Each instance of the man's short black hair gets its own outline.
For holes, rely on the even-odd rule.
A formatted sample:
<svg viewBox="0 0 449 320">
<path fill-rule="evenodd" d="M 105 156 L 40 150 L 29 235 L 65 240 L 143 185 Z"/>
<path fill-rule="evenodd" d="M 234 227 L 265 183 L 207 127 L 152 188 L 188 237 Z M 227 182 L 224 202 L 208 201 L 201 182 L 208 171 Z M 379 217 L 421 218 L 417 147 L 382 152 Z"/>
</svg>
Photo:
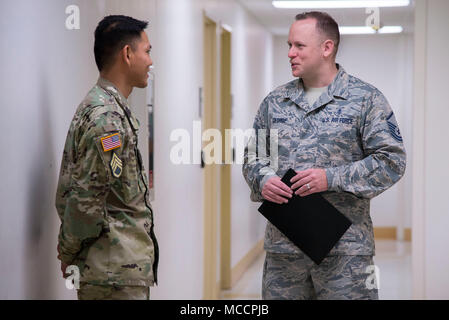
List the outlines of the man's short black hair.
<svg viewBox="0 0 449 320">
<path fill-rule="evenodd" d="M 141 32 L 147 27 L 148 23 L 147 21 L 141 21 L 128 16 L 120 15 L 109 15 L 102 19 L 99 23 L 95 31 L 95 39 L 94 48 L 95 60 L 99 71 L 101 71 L 110 64 L 112 59 L 118 51 L 119 51 L 128 43 L 134 51 L 134 41 L 138 38 L 140 38 Z"/>
</svg>

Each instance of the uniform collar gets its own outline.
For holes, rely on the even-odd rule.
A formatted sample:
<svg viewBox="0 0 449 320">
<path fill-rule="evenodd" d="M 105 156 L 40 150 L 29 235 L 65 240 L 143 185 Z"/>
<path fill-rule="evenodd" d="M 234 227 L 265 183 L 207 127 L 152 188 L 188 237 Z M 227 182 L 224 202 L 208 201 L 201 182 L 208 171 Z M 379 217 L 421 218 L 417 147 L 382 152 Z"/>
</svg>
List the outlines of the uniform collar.
<svg viewBox="0 0 449 320">
<path fill-rule="evenodd" d="M 134 115 L 130 109 L 128 101 L 112 82 L 104 78 L 100 77 L 97 82 L 97 85 L 113 96 L 116 100 L 125 113 L 130 122 L 133 129 L 136 133 L 139 130 L 140 126 L 138 119 Z"/>
<path fill-rule="evenodd" d="M 334 97 L 346 99 L 348 98 L 348 75 L 345 71 L 343 67 L 338 64 L 336 64 L 338 70 L 337 74 L 332 82 L 328 87 L 327 91 L 323 93 L 315 103 L 311 106 L 309 105 L 305 96 L 305 93 L 303 81 L 300 77 L 297 81 L 292 81 L 287 89 L 283 94 L 284 98 L 288 98 L 308 113 L 328 103 L 334 99 Z"/>
</svg>

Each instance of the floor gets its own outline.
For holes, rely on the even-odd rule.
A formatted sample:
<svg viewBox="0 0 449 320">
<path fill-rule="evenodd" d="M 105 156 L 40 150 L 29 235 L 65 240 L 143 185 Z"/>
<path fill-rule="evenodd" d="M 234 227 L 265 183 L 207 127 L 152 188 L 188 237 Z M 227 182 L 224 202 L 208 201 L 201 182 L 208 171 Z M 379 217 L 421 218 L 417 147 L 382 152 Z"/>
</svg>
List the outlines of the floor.
<svg viewBox="0 0 449 320">
<path fill-rule="evenodd" d="M 379 274 L 379 298 L 382 300 L 400 300 L 412 298 L 411 273 L 411 242 L 390 240 L 376 240 L 376 255 L 374 259 L 375 264 L 378 268 Z M 262 269 L 265 256 L 263 252 L 255 261 L 231 290 L 223 290 L 221 293 L 221 299 L 238 300 L 248 299 L 253 300 L 261 299 L 261 289 Z"/>
</svg>

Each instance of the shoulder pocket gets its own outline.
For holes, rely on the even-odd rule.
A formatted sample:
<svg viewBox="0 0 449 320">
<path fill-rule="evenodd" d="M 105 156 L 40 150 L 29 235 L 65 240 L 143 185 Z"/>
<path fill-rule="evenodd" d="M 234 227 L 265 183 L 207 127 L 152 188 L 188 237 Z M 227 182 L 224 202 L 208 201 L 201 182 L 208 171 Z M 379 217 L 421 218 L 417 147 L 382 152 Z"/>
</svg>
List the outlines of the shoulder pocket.
<svg viewBox="0 0 449 320">
<path fill-rule="evenodd" d="M 124 203 L 129 203 L 140 193 L 137 166 L 137 160 L 134 149 L 135 149 L 135 141 L 134 137 L 128 137 L 122 132 L 117 131 L 113 132 L 109 132 L 97 138 L 97 146 L 110 177 L 112 186 L 117 196 L 121 197 Z M 121 146 L 117 148 L 105 151 L 104 144 L 105 138 L 116 133 L 119 133 L 121 141 Z M 117 176 L 118 165 L 120 168 L 120 175 Z"/>
<path fill-rule="evenodd" d="M 106 132 L 102 134 L 95 139 L 95 143 L 97 147 L 99 153 L 104 165 L 109 173 L 109 178 L 115 178 L 111 171 L 111 162 L 114 152 L 118 157 L 120 161 L 123 148 L 124 141 L 123 140 L 123 135 L 120 131 L 114 130 L 115 131 Z"/>
</svg>

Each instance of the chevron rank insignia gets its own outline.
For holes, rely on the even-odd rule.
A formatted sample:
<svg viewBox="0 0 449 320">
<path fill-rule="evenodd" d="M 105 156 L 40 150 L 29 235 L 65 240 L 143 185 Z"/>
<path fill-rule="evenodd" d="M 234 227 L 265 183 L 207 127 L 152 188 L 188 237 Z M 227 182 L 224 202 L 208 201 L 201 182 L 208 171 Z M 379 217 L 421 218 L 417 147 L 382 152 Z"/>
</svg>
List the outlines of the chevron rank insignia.
<svg viewBox="0 0 449 320">
<path fill-rule="evenodd" d="M 391 112 L 389 116 L 387 118 L 387 123 L 391 134 L 393 138 L 399 142 L 403 142 L 403 140 L 395 118 L 393 112 Z"/>
<path fill-rule="evenodd" d="M 121 146 L 120 134 L 118 133 L 117 133 L 101 138 L 101 141 L 104 152 L 118 148 Z"/>
<path fill-rule="evenodd" d="M 110 162 L 110 165 L 112 173 L 114 177 L 119 178 L 122 172 L 122 166 L 123 166 L 122 162 L 115 152 L 112 152 L 112 158 Z"/>
</svg>

